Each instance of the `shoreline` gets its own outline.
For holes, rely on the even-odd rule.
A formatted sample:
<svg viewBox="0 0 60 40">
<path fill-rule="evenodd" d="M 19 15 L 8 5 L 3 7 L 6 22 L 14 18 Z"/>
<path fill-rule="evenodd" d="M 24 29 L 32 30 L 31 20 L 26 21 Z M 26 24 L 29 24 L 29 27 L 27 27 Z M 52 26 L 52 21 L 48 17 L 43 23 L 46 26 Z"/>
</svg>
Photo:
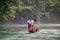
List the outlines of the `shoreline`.
<svg viewBox="0 0 60 40">
<path fill-rule="evenodd" d="M 3 26 L 8 27 L 27 27 L 27 24 L 4 24 L 0 25 L 0 27 L 5 27 Z M 57 27 L 55 26 L 60 26 L 60 24 L 35 24 L 33 25 L 37 27 L 38 26 L 44 26 L 42 27 L 48 26 L 46 27 L 51 26 Z"/>
</svg>

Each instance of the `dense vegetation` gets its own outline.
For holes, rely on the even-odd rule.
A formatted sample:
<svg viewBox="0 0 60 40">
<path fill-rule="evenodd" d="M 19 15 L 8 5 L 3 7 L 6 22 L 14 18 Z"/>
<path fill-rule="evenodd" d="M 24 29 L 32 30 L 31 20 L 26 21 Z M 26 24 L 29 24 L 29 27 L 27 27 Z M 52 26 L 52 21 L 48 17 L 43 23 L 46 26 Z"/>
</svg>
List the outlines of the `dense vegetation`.
<svg viewBox="0 0 60 40">
<path fill-rule="evenodd" d="M 31 13 L 35 15 L 36 15 L 38 21 L 40 21 L 40 17 L 43 15 L 46 15 L 44 16 L 48 17 L 49 20 L 54 20 L 52 21 L 56 20 L 60 20 L 59 17 L 60 19 L 60 0 L 0 0 L 0 20 L 2 20 L 4 22 L 14 20 L 14 18 L 18 17 L 16 15 L 20 14 L 18 15 L 20 16 L 24 16 L 24 18 L 27 13 L 29 14 Z M 27 14 L 26 18 L 28 16 Z"/>
</svg>

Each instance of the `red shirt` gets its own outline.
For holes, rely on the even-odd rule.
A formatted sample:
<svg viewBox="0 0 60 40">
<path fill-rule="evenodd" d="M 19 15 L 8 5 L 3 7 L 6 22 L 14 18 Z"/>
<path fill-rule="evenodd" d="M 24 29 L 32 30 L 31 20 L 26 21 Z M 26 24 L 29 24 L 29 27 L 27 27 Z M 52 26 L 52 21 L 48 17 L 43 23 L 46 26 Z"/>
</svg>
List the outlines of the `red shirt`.
<svg viewBox="0 0 60 40">
<path fill-rule="evenodd" d="M 29 20 L 27 21 L 28 25 L 28 31 L 32 28 L 33 30 L 34 26 L 34 21 L 33 20 Z"/>
</svg>

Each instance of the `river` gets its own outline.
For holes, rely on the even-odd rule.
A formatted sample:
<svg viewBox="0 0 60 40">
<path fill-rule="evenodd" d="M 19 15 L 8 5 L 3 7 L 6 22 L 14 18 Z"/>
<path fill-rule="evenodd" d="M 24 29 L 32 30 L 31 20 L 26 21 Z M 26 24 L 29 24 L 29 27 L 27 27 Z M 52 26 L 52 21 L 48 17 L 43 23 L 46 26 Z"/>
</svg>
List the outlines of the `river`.
<svg viewBox="0 0 60 40">
<path fill-rule="evenodd" d="M 0 40 L 60 40 L 60 29 L 55 29 L 57 28 L 53 29 L 51 29 L 47 28 L 49 29 L 46 28 L 40 29 L 39 32 L 33 33 L 28 33 L 27 29 L 25 28 L 20 28 L 16 27 L 18 28 L 6 28 L 8 29 L 4 28 L 6 29 L 0 31 Z M 16 32 L 16 30 L 17 30 L 17 31 Z"/>
</svg>

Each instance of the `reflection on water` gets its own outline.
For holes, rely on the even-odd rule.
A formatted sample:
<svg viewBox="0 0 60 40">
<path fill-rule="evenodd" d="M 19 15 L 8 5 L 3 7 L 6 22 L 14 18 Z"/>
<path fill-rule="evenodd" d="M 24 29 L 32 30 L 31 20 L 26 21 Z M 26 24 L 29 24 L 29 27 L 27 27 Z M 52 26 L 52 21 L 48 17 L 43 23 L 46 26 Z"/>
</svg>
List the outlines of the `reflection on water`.
<svg viewBox="0 0 60 40">
<path fill-rule="evenodd" d="M 5 35 L 6 36 L 6 37 L 0 39 L 1 40 L 60 40 L 60 29 L 40 29 L 40 31 L 36 33 L 28 33 L 27 30 L 16 32 L 18 31 L 14 32 L 9 32 L 10 34 Z M 8 31 L 1 31 L 3 32 L 7 32 Z M 0 36 L 4 36 L 4 35 L 2 35 L 0 35 Z"/>
</svg>

